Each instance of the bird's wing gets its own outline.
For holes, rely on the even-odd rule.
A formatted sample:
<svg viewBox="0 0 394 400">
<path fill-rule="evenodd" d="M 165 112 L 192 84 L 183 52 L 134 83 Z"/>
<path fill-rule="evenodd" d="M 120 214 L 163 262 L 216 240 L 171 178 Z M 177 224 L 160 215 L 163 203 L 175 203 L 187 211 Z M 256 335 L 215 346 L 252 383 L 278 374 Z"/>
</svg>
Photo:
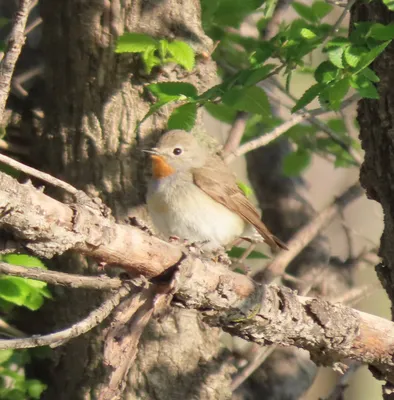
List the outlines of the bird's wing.
<svg viewBox="0 0 394 400">
<path fill-rule="evenodd" d="M 268 245 L 274 250 L 283 249 L 287 249 L 287 246 L 279 239 L 272 234 L 261 220 L 257 210 L 244 194 L 237 184 L 234 176 L 227 166 L 219 156 L 210 156 L 203 167 L 192 169 L 194 183 L 202 190 L 212 198 L 232 211 L 237 214 L 243 219 L 255 227 Z"/>
</svg>

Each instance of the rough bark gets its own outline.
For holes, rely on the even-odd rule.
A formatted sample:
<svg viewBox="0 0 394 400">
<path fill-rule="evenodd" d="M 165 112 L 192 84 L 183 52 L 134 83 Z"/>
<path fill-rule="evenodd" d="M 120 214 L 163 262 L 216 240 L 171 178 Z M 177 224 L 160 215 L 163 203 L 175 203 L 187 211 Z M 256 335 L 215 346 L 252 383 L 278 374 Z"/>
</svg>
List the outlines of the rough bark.
<svg viewBox="0 0 394 400">
<path fill-rule="evenodd" d="M 136 123 L 148 111 L 151 101 L 142 89 L 151 80 L 192 82 L 201 90 L 213 85 L 216 76 L 213 63 L 208 61 L 199 62 L 191 75 L 172 65 L 147 77 L 137 56 L 114 54 L 114 44 L 117 37 L 125 31 L 143 32 L 160 38 L 178 38 L 191 44 L 197 54 L 209 50 L 211 43 L 201 30 L 199 2 L 195 0 L 172 0 L 160 1 L 128 0 L 124 1 L 42 0 L 41 9 L 43 20 L 43 55 L 45 64 L 44 129 L 34 148 L 36 165 L 94 195 L 99 195 L 112 210 L 118 221 L 136 213 L 144 213 L 137 207 L 144 202 L 144 158 L 140 150 L 150 144 L 165 127 L 167 112 L 160 113 L 144 123 L 137 136 L 135 132 Z M 216 330 L 206 329 L 194 334 L 201 336 L 201 346 L 197 349 L 190 344 L 194 335 L 180 336 L 185 320 L 179 313 L 171 319 L 153 323 L 142 341 L 134 368 L 144 374 L 144 379 L 135 380 L 129 391 L 130 398 L 142 398 L 142 393 L 156 393 L 155 398 L 160 398 L 161 391 L 168 390 L 169 379 L 155 380 L 155 375 L 143 370 L 144 364 L 153 359 L 157 362 L 156 368 L 163 371 L 163 377 L 170 376 L 170 371 L 165 368 L 166 360 L 171 360 L 179 371 L 187 370 L 188 355 L 195 358 L 205 345 L 214 366 L 218 352 L 218 334 Z M 105 382 L 108 372 L 102 365 L 102 339 L 97 329 L 89 335 L 75 340 L 56 352 L 52 362 L 45 365 L 44 375 L 50 371 L 49 389 L 45 392 L 45 398 L 73 399 L 94 398 L 97 385 Z M 56 327 L 65 326 L 84 315 L 100 301 L 100 297 L 89 292 L 55 289 L 56 306 L 47 305 L 31 327 L 35 330 L 52 330 Z M 208 382 L 207 369 L 195 365 L 194 374 L 185 375 L 184 379 L 175 379 L 171 383 L 176 398 L 186 398 L 185 390 L 192 386 L 199 375 L 203 376 L 201 388 Z M 95 273 L 97 267 L 76 256 L 58 259 L 57 268 L 63 270 Z M 170 342 L 163 340 L 162 346 L 156 346 L 159 337 L 153 335 L 159 329 L 164 337 L 172 335 L 184 357 L 177 359 Z M 226 368 L 217 367 L 216 378 L 225 387 Z M 216 398 L 207 388 L 205 399 Z M 179 322 L 179 329 L 174 331 L 173 318 Z M 199 330 L 199 325 L 194 323 L 194 328 Z"/>
<path fill-rule="evenodd" d="M 392 43 L 379 58 L 371 65 L 380 79 L 377 88 L 380 96 L 379 100 L 360 100 L 358 111 L 358 119 L 360 127 L 360 137 L 365 154 L 365 159 L 361 169 L 360 180 L 370 198 L 380 203 L 384 213 L 384 229 L 381 239 L 379 254 L 384 261 L 376 266 L 377 273 L 393 305 L 394 303 L 394 249 L 393 245 L 394 237 L 394 163 L 394 138 L 393 134 L 394 102 L 393 84 L 394 80 L 394 47 Z M 389 11 L 383 2 L 374 1 L 369 4 L 358 2 L 352 7 L 352 23 L 370 21 L 388 24 L 394 22 L 394 13 Z M 386 385 L 383 389 L 385 399 L 393 399 L 392 385 Z M 394 317 L 394 309 L 392 305 L 392 314 Z"/>
</svg>

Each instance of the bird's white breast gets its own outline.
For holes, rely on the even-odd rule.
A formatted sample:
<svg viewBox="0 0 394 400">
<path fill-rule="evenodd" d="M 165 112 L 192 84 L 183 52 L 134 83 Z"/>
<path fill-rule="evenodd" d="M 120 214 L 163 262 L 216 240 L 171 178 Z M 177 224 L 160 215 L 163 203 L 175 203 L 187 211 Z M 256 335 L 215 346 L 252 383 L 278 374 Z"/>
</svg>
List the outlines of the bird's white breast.
<svg viewBox="0 0 394 400">
<path fill-rule="evenodd" d="M 193 242 L 198 242 L 209 241 L 209 248 L 211 249 L 220 247 L 228 244 L 237 237 L 241 235 L 244 230 L 245 224 L 242 218 L 211 198 L 192 182 L 186 181 L 179 183 L 174 175 L 156 181 L 152 181 L 148 188 L 147 206 L 153 222 L 159 231 L 166 236 L 175 236 Z"/>
</svg>

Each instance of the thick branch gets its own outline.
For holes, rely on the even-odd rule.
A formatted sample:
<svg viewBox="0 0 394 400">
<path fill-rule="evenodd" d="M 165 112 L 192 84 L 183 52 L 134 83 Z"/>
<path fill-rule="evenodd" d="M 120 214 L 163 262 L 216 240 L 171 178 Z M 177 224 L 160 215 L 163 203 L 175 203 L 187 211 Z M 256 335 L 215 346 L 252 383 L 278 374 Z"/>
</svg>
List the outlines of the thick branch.
<svg viewBox="0 0 394 400">
<path fill-rule="evenodd" d="M 186 260 L 182 263 L 176 298 L 184 306 L 202 311 L 208 324 L 219 327 L 233 335 L 264 345 L 276 344 L 287 346 L 292 345 L 309 350 L 312 360 L 318 364 L 331 365 L 349 358 L 373 365 L 392 382 L 394 381 L 394 324 L 390 321 L 349 308 L 339 304 L 332 304 L 324 300 L 297 296 L 295 292 L 285 287 L 259 285 L 246 276 L 231 272 L 220 266 L 213 268 L 199 260 Z"/>
<path fill-rule="evenodd" d="M 118 224 L 96 213 L 92 208 L 64 204 L 49 197 L 35 189 L 31 184 L 20 184 L 14 179 L 4 173 L 0 173 L 0 226 L 6 229 L 23 242 L 25 246 L 39 256 L 49 258 L 56 254 L 60 254 L 72 249 L 81 253 L 92 256 L 109 264 L 116 264 L 131 272 L 149 277 L 160 275 L 164 271 L 178 262 L 182 256 L 182 251 L 176 246 L 162 241 L 152 236 L 141 234 L 141 230 L 135 227 Z"/>
<path fill-rule="evenodd" d="M 188 255 L 180 265 L 180 272 L 177 276 L 177 289 L 176 300 L 189 308 L 194 308 L 203 312 L 208 323 L 245 339 L 262 344 L 294 345 L 309 350 L 314 360 L 320 363 L 329 364 L 350 358 L 372 365 L 393 381 L 391 374 L 394 364 L 394 326 L 392 322 L 339 305 L 335 305 L 323 300 L 300 297 L 288 289 L 274 286 L 261 286 L 246 276 L 231 272 L 227 267 L 212 261 L 210 257 Z M 107 262 L 116 262 L 127 270 L 148 277 L 156 276 L 180 262 L 183 253 L 180 248 L 160 240 L 134 227 L 118 225 L 94 213 L 92 209 L 65 205 L 36 190 L 31 184 L 21 184 L 5 174 L 0 174 L 0 224 L 25 242 L 26 246 L 43 254 L 56 254 L 69 249 L 98 257 Z M 358 194 L 360 188 L 355 187 L 347 193 L 351 198 Z M 31 337 L 31 346 L 46 343 Z M 7 348 L 12 348 L 13 344 L 7 341 Z M 343 205 L 344 198 L 336 206 Z"/>
</svg>

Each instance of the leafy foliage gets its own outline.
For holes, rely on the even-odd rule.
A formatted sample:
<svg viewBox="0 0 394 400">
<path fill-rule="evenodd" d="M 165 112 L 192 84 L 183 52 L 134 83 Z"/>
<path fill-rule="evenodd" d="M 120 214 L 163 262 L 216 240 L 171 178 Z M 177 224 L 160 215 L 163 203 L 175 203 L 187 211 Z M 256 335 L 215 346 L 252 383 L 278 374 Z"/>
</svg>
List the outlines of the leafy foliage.
<svg viewBox="0 0 394 400">
<path fill-rule="evenodd" d="M 150 74 L 153 68 L 157 66 L 161 66 L 165 64 L 173 62 L 179 64 L 189 72 L 193 69 L 195 62 L 195 56 L 194 51 L 187 43 L 180 41 L 169 42 L 165 39 L 159 40 L 147 35 L 139 33 L 125 33 L 118 38 L 116 48 L 116 53 L 140 53 L 144 64 L 146 73 Z"/>
</svg>

